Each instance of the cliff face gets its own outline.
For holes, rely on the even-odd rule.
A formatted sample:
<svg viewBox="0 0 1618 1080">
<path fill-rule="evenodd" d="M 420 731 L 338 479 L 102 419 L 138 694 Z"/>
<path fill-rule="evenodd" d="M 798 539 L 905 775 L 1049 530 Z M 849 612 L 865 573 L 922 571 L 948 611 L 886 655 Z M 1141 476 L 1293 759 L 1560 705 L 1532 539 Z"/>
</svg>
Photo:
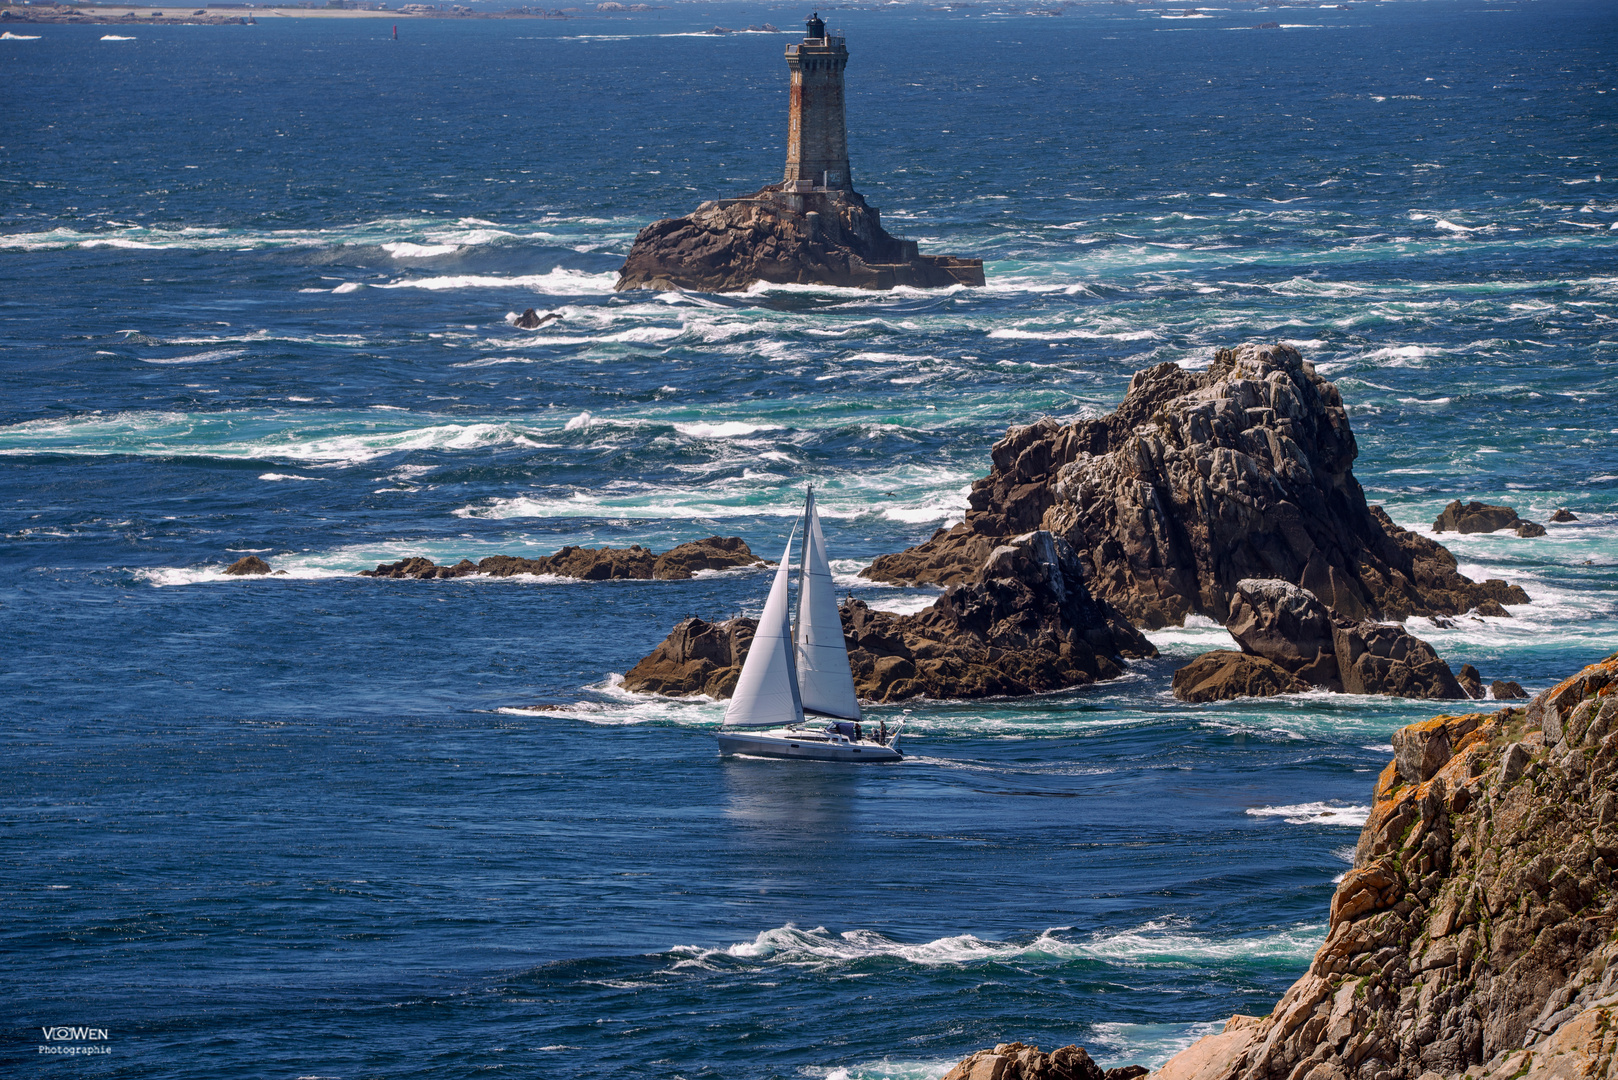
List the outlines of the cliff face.
<svg viewBox="0 0 1618 1080">
<path fill-rule="evenodd" d="M 967 520 L 912 550 L 878 558 L 863 574 L 880 582 L 969 582 L 1000 537 L 1046 528 L 1082 554 L 1089 589 L 1147 629 L 1179 624 L 1193 612 L 1225 621 L 1237 583 L 1245 578 L 1280 579 L 1306 588 L 1339 615 L 1352 620 L 1463 613 L 1487 602 L 1526 603 L 1522 590 L 1499 581 L 1474 583 L 1457 572 L 1455 558 L 1440 545 L 1396 526 L 1379 507 L 1369 506 L 1351 470 L 1357 448 L 1339 392 L 1290 346 L 1247 344 L 1217 353 L 1209 370 L 1196 374 L 1167 363 L 1136 373 L 1124 400 L 1110 416 L 1063 425 L 1049 419 L 1011 430 L 992 450 L 993 469 L 973 486 Z"/>
<path fill-rule="evenodd" d="M 1618 660 L 1617 653 L 1534 698 L 1525 709 L 1435 718 L 1395 733 L 1395 759 L 1382 774 L 1354 858 L 1331 903 L 1329 935 L 1308 970 L 1267 1017 L 1233 1016 L 1222 1033 L 1200 1040 L 1154 1073 L 1154 1080 L 1561 1080 L 1618 1075 L 1618 894 L 1612 879 L 1618 859 Z"/>
<path fill-rule="evenodd" d="M 877 213 L 853 190 L 782 191 L 778 183 L 744 198 L 705 202 L 687 217 L 660 220 L 640 231 L 622 269 L 615 289 L 684 289 L 715 292 L 742 290 L 758 282 L 812 284 L 885 290 L 900 285 L 928 288 L 985 284 L 981 260 L 919 255 L 916 244 L 897 239 L 883 230 Z"/>
<path fill-rule="evenodd" d="M 927 610 L 906 617 L 874 610 L 852 599 L 839 611 L 857 693 L 864 700 L 889 702 L 916 697 L 967 698 L 1047 692 L 1122 675 L 1121 658 L 1155 655 L 1156 649 L 1111 607 L 1096 601 L 1082 585 L 1079 557 L 1067 544 L 1041 531 L 1008 540 L 989 554 L 976 582 L 951 587 Z M 683 622 L 651 653 L 626 674 L 624 688 L 632 691 L 729 698 L 757 623 L 743 618 L 716 625 L 693 619 Z"/>
</svg>

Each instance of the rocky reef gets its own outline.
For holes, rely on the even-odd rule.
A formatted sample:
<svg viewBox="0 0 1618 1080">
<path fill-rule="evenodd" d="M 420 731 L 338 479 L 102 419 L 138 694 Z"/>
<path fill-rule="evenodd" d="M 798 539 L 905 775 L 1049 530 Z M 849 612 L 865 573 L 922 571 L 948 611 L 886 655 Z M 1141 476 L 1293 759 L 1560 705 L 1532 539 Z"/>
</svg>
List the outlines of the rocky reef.
<svg viewBox="0 0 1618 1080">
<path fill-rule="evenodd" d="M 660 555 L 637 544 L 625 549 L 567 546 L 551 556 L 534 559 L 511 556 L 489 556 L 475 563 L 467 559 L 445 567 L 423 557 L 415 557 L 377 566 L 376 570 L 359 572 L 362 577 L 433 579 L 462 577 L 475 574 L 502 577 L 524 574 L 561 576 L 586 580 L 635 579 L 690 580 L 698 571 L 765 565 L 740 537 L 714 537 L 678 545 Z M 230 569 L 228 573 L 253 572 Z"/>
<path fill-rule="evenodd" d="M 1395 756 L 1377 782 L 1372 810 L 1359 838 L 1353 868 L 1344 876 L 1331 902 L 1328 935 L 1309 968 L 1266 1017 L 1238 1016 L 1163 1065 L 1153 1080 L 1557 1080 L 1612 1076 L 1618 1068 L 1618 900 L 1613 874 L 1618 862 L 1618 658 L 1618 653 L 1534 697 L 1527 707 L 1467 715 L 1444 715 L 1401 729 L 1393 738 Z"/>
<path fill-rule="evenodd" d="M 1042 528 L 1071 545 L 1083 564 L 1082 579 L 1091 592 L 1148 630 L 1181 623 L 1191 614 L 1226 620 L 1238 582 L 1247 578 L 1278 579 L 1306 588 L 1343 619 L 1402 619 L 1411 615 L 1458 615 L 1490 604 L 1528 602 L 1521 588 L 1496 580 L 1475 583 L 1458 572 L 1455 558 L 1438 543 L 1398 527 L 1378 506 L 1369 505 L 1351 469 L 1358 450 L 1339 392 L 1290 346 L 1249 344 L 1217 351 L 1207 371 L 1191 372 L 1168 362 L 1136 373 L 1119 408 L 1107 416 L 1063 424 L 1051 419 L 1013 429 L 992 449 L 992 470 L 973 485 L 966 521 L 905 552 L 879 557 L 863 575 L 879 582 L 948 584 L 973 580 L 989 552 L 1010 536 Z"/>
<path fill-rule="evenodd" d="M 966 698 L 1037 693 L 1084 685 L 1122 674 L 1124 658 L 1156 655 L 1154 647 L 1111 606 L 1094 599 L 1082 583 L 1080 557 L 1068 544 L 1044 531 L 1011 538 L 990 552 L 971 583 L 950 586 L 929 609 L 908 616 L 876 611 L 857 599 L 846 602 L 840 612 L 857 694 L 866 701 L 891 702 L 915 697 Z M 624 689 L 677 696 L 699 694 L 725 699 L 732 693 L 757 622 L 746 618 L 716 624 L 689 618 L 625 675 Z"/>
<path fill-rule="evenodd" d="M 1175 675 L 1174 694 L 1183 700 L 1204 701 L 1243 696 L 1266 696 L 1314 687 L 1339 692 L 1457 700 L 1483 696 L 1481 678 L 1473 668 L 1478 693 L 1470 693 L 1429 645 L 1400 626 L 1368 620 L 1353 621 L 1336 616 L 1309 591 L 1281 580 L 1244 579 L 1238 583 L 1225 626 L 1241 647 L 1241 653 L 1215 652 L 1200 657 Z M 1240 663 L 1228 657 L 1242 656 Z"/>
<path fill-rule="evenodd" d="M 1084 1048 L 1072 1044 L 1045 1054 L 1036 1047 L 1014 1042 L 998 1045 L 991 1050 L 980 1051 L 963 1060 L 947 1073 L 942 1080 L 1136 1080 L 1150 1071 L 1138 1065 L 1104 1070 L 1094 1063 Z"/>
<path fill-rule="evenodd" d="M 1543 525 L 1521 519 L 1514 508 L 1502 505 L 1495 505 L 1474 501 L 1463 504 L 1459 499 L 1448 504 L 1432 525 L 1435 532 L 1453 531 L 1461 534 L 1482 533 L 1511 529 L 1519 536 L 1529 538 L 1543 536 L 1548 532 Z M 1553 520 L 1563 520 L 1553 516 Z"/>
<path fill-rule="evenodd" d="M 881 290 L 901 286 L 928 288 L 985 284 L 981 260 L 919 254 L 916 242 L 896 239 L 881 227 L 879 212 L 852 189 L 785 190 L 791 185 L 779 182 L 746 197 L 705 202 L 688 216 L 657 221 L 640 231 L 620 272 L 616 290 L 644 289 L 722 292 L 743 290 L 758 282 L 813 284 Z"/>
</svg>

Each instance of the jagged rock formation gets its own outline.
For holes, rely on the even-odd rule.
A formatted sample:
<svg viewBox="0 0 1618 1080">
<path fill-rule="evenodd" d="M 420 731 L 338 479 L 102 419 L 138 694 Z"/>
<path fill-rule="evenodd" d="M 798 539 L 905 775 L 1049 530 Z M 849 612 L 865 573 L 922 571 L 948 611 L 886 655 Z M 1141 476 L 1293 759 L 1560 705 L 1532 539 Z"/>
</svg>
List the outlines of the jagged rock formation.
<svg viewBox="0 0 1618 1080">
<path fill-rule="evenodd" d="M 474 563 L 466 558 L 451 566 L 438 566 L 430 558 L 414 557 L 361 572 L 359 576 L 418 579 L 453 578 L 477 574 L 500 577 L 522 574 L 562 576 L 586 580 L 633 579 L 685 580 L 702 570 L 718 570 L 767 564 L 753 554 L 741 537 L 717 537 L 681 544 L 660 555 L 637 544 L 625 549 L 566 546 L 552 556 L 533 559 L 511 556 L 491 556 Z"/>
<path fill-rule="evenodd" d="M 1059 1048 L 1049 1053 L 1043 1053 L 1037 1047 L 1013 1042 L 975 1053 L 959 1063 L 946 1074 L 943 1080 L 1136 1080 L 1150 1071 L 1139 1065 L 1104 1070 L 1097 1066 L 1084 1048 L 1072 1045 Z"/>
<path fill-rule="evenodd" d="M 1573 512 L 1564 507 L 1554 511 L 1550 518 L 1553 523 L 1568 523 L 1580 520 Z"/>
<path fill-rule="evenodd" d="M 1327 938 L 1305 973 L 1266 1017 L 1233 1016 L 1222 1033 L 1201 1040 L 1160 1068 L 1152 1080 L 1556 1080 L 1612 1076 L 1618 1069 L 1618 895 L 1613 876 L 1618 860 L 1618 653 L 1535 697 L 1526 709 L 1433 718 L 1395 733 L 1395 758 L 1383 772 L 1350 869 L 1332 897 Z"/>
<path fill-rule="evenodd" d="M 1435 521 L 1433 528 L 1435 532 L 1453 531 L 1464 534 L 1492 532 L 1510 528 L 1522 537 L 1537 537 L 1546 535 L 1545 526 L 1520 519 L 1516 511 L 1510 506 L 1485 504 L 1475 501 L 1464 504 L 1458 499 L 1448 504 Z"/>
<path fill-rule="evenodd" d="M 1334 615 L 1311 592 L 1283 581 L 1245 579 L 1238 583 L 1227 628 L 1246 652 L 1262 656 L 1309 683 L 1332 691 L 1443 699 L 1469 698 L 1446 664 L 1427 643 L 1395 625 L 1366 620 L 1355 622 Z"/>
<path fill-rule="evenodd" d="M 840 609 L 856 690 L 863 700 L 886 702 L 918 697 L 965 698 L 1036 693 L 1084 685 L 1123 674 L 1122 658 L 1155 655 L 1156 649 L 1112 608 L 1093 599 L 1078 578 L 1079 558 L 1069 546 L 1045 532 L 1019 536 L 992 551 L 977 583 L 950 587 L 927 611 L 904 616 L 874 610 L 854 599 Z M 625 675 L 624 689 L 673 695 L 704 694 L 723 699 L 731 694 L 756 623 L 742 619 L 716 624 L 694 619 L 680 623 L 665 641 Z"/>
<path fill-rule="evenodd" d="M 271 573 L 271 566 L 256 555 L 248 555 L 236 561 L 223 571 L 227 575 L 247 576 L 252 575 L 265 575 Z"/>
<path fill-rule="evenodd" d="M 992 450 L 993 469 L 973 486 L 965 522 L 908 551 L 879 558 L 864 574 L 877 581 L 949 583 L 972 580 L 986 553 L 1006 537 L 1042 527 L 1080 551 L 1089 590 L 1147 629 L 1179 624 L 1191 613 L 1225 620 L 1236 583 L 1245 578 L 1278 578 L 1307 588 L 1345 619 L 1401 619 L 1413 614 L 1461 614 L 1486 602 L 1527 603 L 1526 593 L 1499 580 L 1474 583 L 1457 572 L 1455 558 L 1439 544 L 1396 526 L 1380 508 L 1368 505 L 1351 469 L 1358 450 L 1338 391 L 1290 346 L 1249 344 L 1217 352 L 1208 370 L 1196 374 L 1168 362 L 1137 373 L 1114 414 L 1064 425 L 1049 419 L 1011 430 Z"/>
<path fill-rule="evenodd" d="M 783 183 L 770 185 L 747 197 L 705 202 L 687 217 L 660 220 L 644 228 L 637 236 L 614 288 L 722 292 L 743 290 L 758 282 L 812 284 L 886 290 L 901 285 L 928 288 L 985 284 L 981 260 L 918 254 L 916 242 L 898 240 L 881 227 L 878 211 L 851 189 L 818 189 L 810 192 L 786 191 Z"/>
</svg>

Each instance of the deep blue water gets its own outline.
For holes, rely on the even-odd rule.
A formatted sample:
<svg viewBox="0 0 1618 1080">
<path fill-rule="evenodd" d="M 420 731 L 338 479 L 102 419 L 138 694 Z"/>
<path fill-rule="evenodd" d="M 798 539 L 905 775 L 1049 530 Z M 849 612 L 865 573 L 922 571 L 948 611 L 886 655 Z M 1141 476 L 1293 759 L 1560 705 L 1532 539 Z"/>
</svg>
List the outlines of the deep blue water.
<svg viewBox="0 0 1618 1080">
<path fill-rule="evenodd" d="M 881 770 L 716 759 L 717 704 L 630 697 L 613 682 L 683 617 L 757 610 L 768 579 L 748 572 L 682 582 L 368 581 L 355 571 L 409 555 L 547 554 L 568 543 L 651 544 L 733 533 L 774 557 L 809 480 L 817 485 L 841 582 L 869 602 L 914 611 L 930 593 L 865 586 L 852 573 L 954 520 L 1007 424 L 1109 410 L 1137 368 L 1255 339 L 1294 341 L 1344 392 L 1362 450 L 1357 476 L 1402 524 L 1423 528 L 1452 497 L 1504 500 L 1536 519 L 1565 504 L 1582 519 L 1543 538 L 1445 538 L 1470 573 L 1519 581 L 1534 599 L 1506 620 L 1411 625 L 1451 660 L 1538 689 L 1618 646 L 1618 115 L 1618 14 L 1608 4 L 1431 1 L 1322 8 L 1074 6 L 1053 19 L 983 4 L 949 14 L 900 5 L 828 12 L 847 37 L 854 178 L 893 231 L 934 251 L 984 256 L 990 287 L 939 293 L 772 288 L 734 296 L 612 295 L 614 272 L 641 225 L 777 178 L 783 152 L 786 35 L 701 35 L 710 26 L 799 25 L 800 10 L 716 3 L 562 21 L 403 22 L 269 19 L 253 27 L 15 27 L 0 42 L 0 253 L 0 1072 L 138 1077 L 409 1077 L 501 1069 L 542 1077 L 935 1077 L 962 1054 L 997 1041 L 1082 1042 L 1105 1064 L 1156 1063 L 1234 1011 L 1264 1012 L 1309 962 L 1394 729 L 1433 710 L 1419 702 L 1316 695 L 1191 709 L 1167 695 L 1174 667 L 1229 638 L 1212 623 L 1155 634 L 1164 656 L 1103 687 L 1035 699 L 871 709 L 908 724 L 906 763 Z M 104 1026 L 112 1053 L 69 1063 L 39 1054 L 42 1025 Z M 288 574 L 244 582 L 219 571 L 250 551 Z M 534 333 L 507 323 L 529 305 L 565 316 Z"/>
</svg>

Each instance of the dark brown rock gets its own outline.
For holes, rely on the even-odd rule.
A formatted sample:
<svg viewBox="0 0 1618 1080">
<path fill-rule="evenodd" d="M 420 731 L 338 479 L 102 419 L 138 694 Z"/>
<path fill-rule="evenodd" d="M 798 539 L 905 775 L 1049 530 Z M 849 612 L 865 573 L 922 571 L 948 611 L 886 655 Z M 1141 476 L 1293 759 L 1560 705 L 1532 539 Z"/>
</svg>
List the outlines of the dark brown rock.
<svg viewBox="0 0 1618 1080">
<path fill-rule="evenodd" d="M 669 637 L 627 673 L 623 685 L 631 691 L 681 696 L 705 693 L 716 698 L 728 697 L 733 690 L 743 660 L 757 626 L 756 619 L 739 618 L 716 624 L 693 618 L 676 625 Z"/>
<path fill-rule="evenodd" d="M 1554 523 L 1566 523 L 1579 521 L 1579 519 L 1575 514 L 1566 508 L 1559 508 L 1552 513 L 1549 520 Z"/>
<path fill-rule="evenodd" d="M 1434 718 L 1395 733 L 1396 756 L 1380 776 L 1354 858 L 1331 903 L 1328 934 L 1307 972 L 1265 1017 L 1234 1017 L 1222 1033 L 1201 1040 L 1162 1066 L 1154 1080 L 1370 1080 L 1466 1076 L 1470 1080 L 1561 1080 L 1612 1075 L 1618 980 L 1609 975 L 1618 963 L 1618 897 L 1612 863 L 1618 859 L 1618 693 L 1602 693 L 1618 683 L 1617 653 L 1534 698 L 1528 709 Z"/>
<path fill-rule="evenodd" d="M 1482 699 L 1487 695 L 1479 671 L 1472 665 L 1465 663 L 1456 674 L 1457 681 L 1470 699 Z"/>
<path fill-rule="evenodd" d="M 236 561 L 224 570 L 224 574 L 241 576 L 250 575 L 263 575 L 271 573 L 270 565 L 255 555 L 248 555 Z"/>
<path fill-rule="evenodd" d="M 1396 526 L 1379 507 L 1369 506 L 1351 470 L 1357 448 L 1339 392 L 1290 346 L 1246 344 L 1235 350 L 1219 350 L 1207 372 L 1192 372 L 1167 363 L 1136 373 L 1118 410 L 1106 417 L 1063 424 L 1051 419 L 1012 429 L 993 449 L 991 473 L 974 485 L 965 522 L 908 551 L 878 558 L 863 575 L 882 582 L 972 581 L 984 551 L 1003 537 L 1042 528 L 1069 542 L 1088 565 L 1086 582 L 1092 593 L 1147 629 L 1179 624 L 1191 613 L 1226 620 L 1237 583 L 1245 578 L 1275 578 L 1302 586 L 1346 619 L 1462 614 L 1488 598 L 1508 603 L 1528 602 L 1521 589 L 1499 581 L 1473 582 L 1458 573 L 1454 557 L 1438 543 Z"/>
<path fill-rule="evenodd" d="M 1174 673 L 1172 687 L 1174 696 L 1180 700 L 1193 703 L 1304 692 L 1310 688 L 1309 684 L 1273 662 L 1262 657 L 1234 651 L 1222 650 L 1202 654 Z"/>
<path fill-rule="evenodd" d="M 682 544 L 660 555 L 637 544 L 625 549 L 567 546 L 551 556 L 534 559 L 511 556 L 488 556 L 475 564 L 465 559 L 452 566 L 438 566 L 429 559 L 416 557 L 378 566 L 374 571 L 360 571 L 361 576 L 396 578 L 453 578 L 475 574 L 502 577 L 524 574 L 560 576 L 589 580 L 628 579 L 687 580 L 700 571 L 764 565 L 739 537 L 714 537 Z"/>
<path fill-rule="evenodd" d="M 1447 665 L 1428 644 L 1397 625 L 1376 623 L 1368 620 L 1355 624 L 1338 624 L 1334 629 L 1338 672 L 1343 690 L 1349 693 L 1444 699 L 1464 699 L 1468 697 Z"/>
<path fill-rule="evenodd" d="M 881 227 L 878 213 L 854 190 L 783 191 L 783 184 L 772 184 L 747 197 L 705 202 L 687 217 L 660 220 L 641 230 L 621 270 L 615 289 L 685 289 L 709 292 L 741 291 L 758 282 L 812 284 L 885 290 L 900 285 L 927 288 L 985 284 L 981 260 L 920 255 L 914 242 L 897 240 Z"/>
<path fill-rule="evenodd" d="M 534 308 L 528 308 L 513 321 L 513 325 L 522 329 L 536 329 L 553 320 L 560 320 L 562 316 L 558 313 L 553 312 L 540 316 Z"/>
<path fill-rule="evenodd" d="M 1526 699 L 1529 695 L 1519 683 L 1509 680 L 1495 680 L 1490 687 L 1490 693 L 1495 700 L 1509 700 Z"/>
<path fill-rule="evenodd" d="M 1519 520 L 1514 527 L 1515 534 L 1524 538 L 1534 538 L 1546 535 L 1547 531 L 1545 526 L 1533 521 Z"/>
<path fill-rule="evenodd" d="M 1333 620 L 1330 612 L 1311 592 L 1281 580 L 1244 579 L 1238 583 L 1226 627 L 1245 653 L 1264 658 L 1309 684 L 1340 690 Z"/>
<path fill-rule="evenodd" d="M 1125 658 L 1156 655 L 1156 649 L 1113 609 L 1092 599 L 1078 575 L 1082 564 L 1070 547 L 1043 531 L 1017 537 L 991 552 L 978 582 L 950 587 L 928 610 L 904 616 L 873 610 L 859 600 L 849 600 L 840 610 L 856 692 L 867 701 L 894 701 L 916 697 L 973 698 L 1041 693 L 1120 676 Z M 678 696 L 701 693 L 728 698 L 746 649 L 721 650 L 719 641 L 744 642 L 732 632 L 741 620 L 716 625 L 689 619 L 625 675 L 624 689 Z"/>
<path fill-rule="evenodd" d="M 1483 601 L 1477 606 L 1471 614 L 1482 617 L 1511 618 L 1511 613 L 1496 600 L 1491 598 Z"/>
<path fill-rule="evenodd" d="M 1133 1080 L 1147 1074 L 1148 1070 L 1135 1066 L 1105 1071 L 1095 1064 L 1084 1048 L 1072 1044 L 1045 1054 L 1034 1046 L 1015 1042 L 999 1044 L 990 1050 L 980 1051 L 961 1061 L 944 1076 L 943 1080 Z"/>
<path fill-rule="evenodd" d="M 1428 645 L 1398 625 L 1344 619 L 1329 611 L 1313 593 L 1284 581 L 1244 579 L 1238 583 L 1226 626 L 1246 654 L 1263 658 L 1312 685 L 1333 691 L 1429 698 L 1463 698 L 1467 696 L 1447 666 Z"/>
<path fill-rule="evenodd" d="M 1487 504 L 1473 500 L 1464 504 L 1458 499 L 1446 506 L 1434 523 L 1433 528 L 1435 532 L 1451 531 L 1465 534 L 1491 532 L 1515 527 L 1519 520 L 1517 512 L 1509 506 Z"/>
</svg>

